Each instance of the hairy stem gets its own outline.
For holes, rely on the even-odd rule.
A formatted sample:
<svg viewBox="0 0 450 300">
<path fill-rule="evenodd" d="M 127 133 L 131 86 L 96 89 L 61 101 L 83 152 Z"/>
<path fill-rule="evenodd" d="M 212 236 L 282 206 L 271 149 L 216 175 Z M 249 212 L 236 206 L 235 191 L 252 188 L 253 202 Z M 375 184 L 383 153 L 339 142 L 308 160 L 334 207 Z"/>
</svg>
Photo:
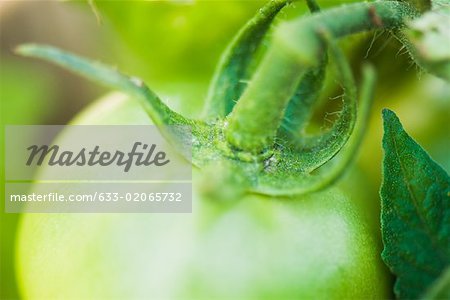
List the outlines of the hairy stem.
<svg viewBox="0 0 450 300">
<path fill-rule="evenodd" d="M 358 3 L 339 7 L 311 15 L 307 17 L 281 24 L 277 29 L 272 39 L 271 47 L 258 68 L 247 89 L 242 95 L 229 117 L 229 123 L 225 131 L 225 135 L 229 143 L 237 149 L 251 153 L 258 154 L 272 147 L 278 129 L 287 105 L 306 70 L 311 67 L 317 67 L 320 63 L 324 50 L 325 45 L 320 36 L 320 32 L 327 31 L 332 37 L 337 38 L 356 33 L 379 28 L 389 29 L 402 27 L 405 19 L 417 17 L 418 13 L 406 3 L 394 1 L 382 1 L 370 3 Z"/>
<path fill-rule="evenodd" d="M 303 133 L 304 129 L 311 117 L 316 106 L 324 81 L 326 72 L 326 68 L 328 61 L 328 57 L 325 50 L 324 54 L 318 67 L 310 68 L 301 81 L 294 95 L 290 100 L 285 113 L 281 126 L 278 131 L 277 136 L 284 140 L 284 136 L 288 141 L 296 141 Z M 307 0 L 308 7 L 312 13 L 316 13 L 320 11 L 320 8 L 314 0 Z"/>
<path fill-rule="evenodd" d="M 223 54 L 213 78 L 207 97 L 204 115 L 206 119 L 214 119 L 218 117 L 224 117 L 231 112 L 233 107 L 247 86 L 243 81 L 249 76 L 249 70 L 254 57 L 255 52 L 263 42 L 265 37 L 278 13 L 289 3 L 296 0 L 272 0 L 259 10 L 253 18 L 249 20 L 232 41 Z"/>
<path fill-rule="evenodd" d="M 229 124 L 225 131 L 226 137 L 229 143 L 238 149 L 250 152 L 256 154 L 263 152 L 271 143 L 282 120 L 286 106 L 294 93 L 306 69 L 296 59 L 292 54 L 279 47 L 271 47 L 262 62 L 249 85 L 234 108 L 229 117 Z"/>
<path fill-rule="evenodd" d="M 331 56 L 335 61 L 344 92 L 343 99 L 343 106 L 338 118 L 330 129 L 325 133 L 318 136 L 314 135 L 301 138 L 294 139 L 291 143 L 299 153 L 299 157 L 302 162 L 302 169 L 309 172 L 319 167 L 327 162 L 339 152 L 348 140 L 352 133 L 356 119 L 357 109 L 357 89 L 351 69 L 343 53 L 340 49 L 335 41 L 331 38 L 327 32 L 323 32 L 323 38 L 326 42 L 330 51 Z"/>
</svg>

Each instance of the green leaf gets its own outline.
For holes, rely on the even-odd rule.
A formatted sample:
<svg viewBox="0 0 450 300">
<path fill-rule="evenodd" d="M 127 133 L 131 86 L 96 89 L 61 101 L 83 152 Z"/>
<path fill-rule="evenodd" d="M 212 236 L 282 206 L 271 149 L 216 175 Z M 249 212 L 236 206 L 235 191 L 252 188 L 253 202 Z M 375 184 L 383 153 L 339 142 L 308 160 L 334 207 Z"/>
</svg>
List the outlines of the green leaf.
<svg viewBox="0 0 450 300">
<path fill-rule="evenodd" d="M 384 150 L 383 173 L 383 181 L 381 189 L 382 209 L 381 222 L 384 247 L 382 257 L 386 264 L 397 277 L 394 289 L 395 294 L 400 298 L 418 299 L 442 273 L 450 263 L 450 179 L 447 173 L 436 163 L 429 156 L 404 130 L 397 116 L 390 110 L 383 110 L 384 128 L 383 146 Z"/>
<path fill-rule="evenodd" d="M 206 114 L 211 117 L 223 117 L 230 113 L 235 103 L 242 94 L 247 85 L 243 81 L 249 76 L 248 71 L 256 50 L 261 44 L 275 17 L 282 8 L 292 1 L 290 0 L 272 0 L 259 10 L 257 14 L 250 20 L 246 24 L 235 37 L 223 54 L 211 84 L 207 99 Z"/>
</svg>

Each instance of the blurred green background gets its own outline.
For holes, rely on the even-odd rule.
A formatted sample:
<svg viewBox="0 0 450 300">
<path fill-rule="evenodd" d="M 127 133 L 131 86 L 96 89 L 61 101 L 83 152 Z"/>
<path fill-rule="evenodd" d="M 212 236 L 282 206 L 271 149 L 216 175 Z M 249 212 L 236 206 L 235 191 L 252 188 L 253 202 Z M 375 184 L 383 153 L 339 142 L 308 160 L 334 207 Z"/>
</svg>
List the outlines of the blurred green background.
<svg viewBox="0 0 450 300">
<path fill-rule="evenodd" d="M 216 64 L 222 51 L 239 28 L 265 1 L 97 1 L 95 10 L 84 1 L 69 2 L 49 1 L 0 1 L 0 106 L 2 127 L 1 134 L 1 194 L 4 198 L 3 137 L 5 124 L 66 124 L 76 113 L 106 91 L 98 86 L 47 63 L 15 56 L 13 50 L 16 45 L 27 42 L 46 43 L 116 66 L 126 73 L 141 77 L 173 108 L 192 116 L 198 115 Z M 355 74 L 359 74 L 361 62 L 370 61 L 379 69 L 379 85 L 371 123 L 358 162 L 361 172 L 368 180 L 372 194 L 376 195 L 380 180 L 381 144 L 382 130 L 380 112 L 382 107 L 388 107 L 397 112 L 408 132 L 448 171 L 450 167 L 449 141 L 450 97 L 450 86 L 439 79 L 418 72 L 398 42 L 386 33 L 379 32 L 349 38 L 342 42 L 354 67 Z M 5 214 L 2 209 L 0 225 L 1 236 L 0 285 L 0 299 L 17 299 L 18 295 L 14 274 L 14 239 L 20 214 Z M 292 18 L 307 11 L 303 2 L 288 7 L 281 15 L 281 19 Z M 341 92 L 330 71 L 324 94 L 325 100 Z M 325 112 L 333 110 L 336 104 L 324 100 L 323 108 L 316 118 L 321 121 Z M 351 1 L 317 1 L 324 7 Z"/>
</svg>

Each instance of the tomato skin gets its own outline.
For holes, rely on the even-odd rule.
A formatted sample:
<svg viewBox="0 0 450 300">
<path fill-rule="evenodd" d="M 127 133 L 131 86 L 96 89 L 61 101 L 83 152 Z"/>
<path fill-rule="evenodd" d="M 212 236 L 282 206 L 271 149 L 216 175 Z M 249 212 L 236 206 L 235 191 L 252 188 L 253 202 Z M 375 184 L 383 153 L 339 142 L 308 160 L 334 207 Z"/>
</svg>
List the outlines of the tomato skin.
<svg viewBox="0 0 450 300">
<path fill-rule="evenodd" d="M 381 250 L 370 226 L 361 216 L 360 208 L 343 192 L 335 187 L 325 191 L 307 196 L 286 199 L 249 195 L 230 203 L 204 199 L 194 189 L 192 214 L 26 214 L 21 221 L 18 242 L 17 270 L 22 294 L 26 299 L 57 298 L 96 299 L 100 298 L 141 299 L 247 299 L 388 298 L 390 287 L 379 254 Z M 147 116 L 134 101 L 123 95 L 116 94 L 99 101 L 75 118 L 72 124 L 152 124 Z M 194 171 L 195 186 L 204 178 L 199 171 Z M 59 138 L 71 138 L 63 135 Z"/>
</svg>

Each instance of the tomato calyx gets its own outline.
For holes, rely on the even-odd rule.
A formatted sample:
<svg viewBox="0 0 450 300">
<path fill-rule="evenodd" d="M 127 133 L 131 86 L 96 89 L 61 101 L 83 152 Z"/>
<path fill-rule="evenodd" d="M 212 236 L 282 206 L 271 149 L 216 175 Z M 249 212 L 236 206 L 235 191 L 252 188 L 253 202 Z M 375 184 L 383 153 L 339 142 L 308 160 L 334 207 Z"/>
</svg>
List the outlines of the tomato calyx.
<svg viewBox="0 0 450 300">
<path fill-rule="evenodd" d="M 321 12 L 313 0 L 307 1 L 313 15 L 281 24 L 273 34 L 270 45 L 258 67 L 251 75 L 249 86 L 242 85 L 242 79 L 249 75 L 249 66 L 255 52 L 262 44 L 276 15 L 292 1 L 274 0 L 265 5 L 243 28 L 225 51 L 213 80 L 206 104 L 206 111 L 203 118 L 195 120 L 189 119 L 173 111 L 159 99 L 157 95 L 140 80 L 125 75 L 112 68 L 48 46 L 23 45 L 16 51 L 22 55 L 43 58 L 109 87 L 123 91 L 136 98 L 166 138 L 178 149 L 192 147 L 192 164 L 198 168 L 205 169 L 218 163 L 228 167 L 245 179 L 242 184 L 247 192 L 274 195 L 289 195 L 309 193 L 323 188 L 335 182 L 351 162 L 362 138 L 372 101 L 375 75 L 371 66 L 363 70 L 363 83 L 359 91 L 360 103 L 357 116 L 357 104 L 358 92 L 349 64 L 333 39 L 337 37 L 380 26 L 367 21 L 370 12 L 375 10 L 383 24 L 388 27 L 402 26 L 404 17 L 416 14 L 407 4 L 393 1 L 353 4 L 353 8 L 341 7 Z M 336 121 L 330 129 L 318 135 L 305 135 L 300 133 L 311 115 L 324 77 L 324 70 L 328 61 L 327 49 L 331 58 L 335 61 L 343 90 L 342 108 Z M 188 139 L 183 127 L 190 127 L 192 141 Z M 341 22 L 347 14 L 350 25 Z M 352 17 L 355 11 L 359 17 Z M 298 113 L 303 108 L 305 113 Z"/>
</svg>

